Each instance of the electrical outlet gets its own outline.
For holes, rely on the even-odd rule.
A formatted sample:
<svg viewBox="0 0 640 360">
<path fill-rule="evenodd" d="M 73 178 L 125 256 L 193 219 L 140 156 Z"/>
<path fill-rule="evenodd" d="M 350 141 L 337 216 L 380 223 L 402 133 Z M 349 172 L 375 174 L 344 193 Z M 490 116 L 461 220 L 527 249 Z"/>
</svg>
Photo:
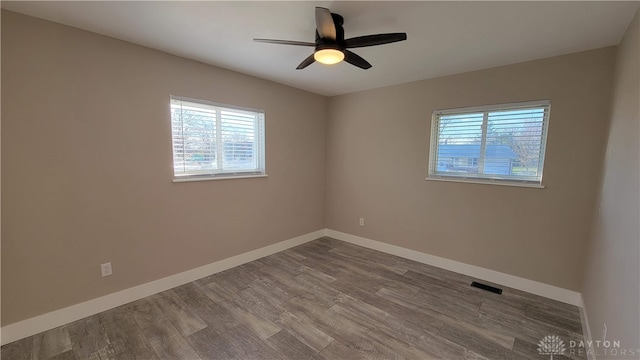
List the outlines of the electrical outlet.
<svg viewBox="0 0 640 360">
<path fill-rule="evenodd" d="M 110 262 L 99 265 L 101 268 L 101 273 L 102 277 L 104 277 L 112 275 L 112 266 Z"/>
<path fill-rule="evenodd" d="M 605 340 L 606 342 L 607 334 L 607 327 L 605 322 L 603 325 L 602 339 L 604 343 Z"/>
<path fill-rule="evenodd" d="M 364 226 L 365 224 L 365 220 L 364 218 L 360 218 L 359 220 L 359 224 L 360 226 Z"/>
</svg>

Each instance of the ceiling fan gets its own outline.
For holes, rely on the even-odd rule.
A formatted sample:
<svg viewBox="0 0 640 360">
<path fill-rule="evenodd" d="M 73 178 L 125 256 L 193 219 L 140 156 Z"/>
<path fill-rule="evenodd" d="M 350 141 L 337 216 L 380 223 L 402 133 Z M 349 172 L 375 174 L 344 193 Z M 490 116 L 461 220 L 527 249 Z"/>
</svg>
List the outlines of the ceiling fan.
<svg viewBox="0 0 640 360">
<path fill-rule="evenodd" d="M 406 40 L 407 36 L 406 33 L 390 33 L 361 36 L 348 39 L 344 39 L 344 31 L 343 26 L 344 20 L 341 15 L 333 13 L 328 9 L 320 7 L 315 7 L 316 31 L 316 38 L 315 43 L 298 41 L 253 38 L 257 42 L 288 45 L 303 46 L 310 46 L 315 47 L 314 53 L 302 61 L 296 69 L 304 69 L 315 61 L 328 65 L 338 63 L 343 60 L 353 65 L 363 69 L 368 69 L 373 66 L 363 58 L 347 49 L 352 48 L 365 47 L 386 44 Z"/>
</svg>

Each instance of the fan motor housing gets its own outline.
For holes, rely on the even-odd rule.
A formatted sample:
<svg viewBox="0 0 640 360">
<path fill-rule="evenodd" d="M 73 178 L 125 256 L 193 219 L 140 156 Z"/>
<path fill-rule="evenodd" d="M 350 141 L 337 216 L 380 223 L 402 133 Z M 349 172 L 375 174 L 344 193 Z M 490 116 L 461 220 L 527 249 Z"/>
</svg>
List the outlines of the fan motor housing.
<svg viewBox="0 0 640 360">
<path fill-rule="evenodd" d="M 329 41 L 322 39 L 316 40 L 316 44 L 315 51 L 317 51 L 325 49 L 334 49 L 339 50 L 343 52 L 347 49 L 346 48 L 345 46 L 338 43 L 338 42 Z"/>
</svg>

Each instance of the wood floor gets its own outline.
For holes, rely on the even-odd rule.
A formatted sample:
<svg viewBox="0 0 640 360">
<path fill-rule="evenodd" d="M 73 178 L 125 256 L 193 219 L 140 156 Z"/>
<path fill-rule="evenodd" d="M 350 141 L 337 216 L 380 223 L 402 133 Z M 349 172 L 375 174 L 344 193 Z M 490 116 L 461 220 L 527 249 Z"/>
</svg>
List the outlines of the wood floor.
<svg viewBox="0 0 640 360">
<path fill-rule="evenodd" d="M 69 324 L 4 346 L 1 350 L 2 359 L 314 359 L 530 359 L 541 360 L 550 356 L 538 354 L 538 343 L 546 335 L 559 335 L 567 345 L 567 357 L 554 355 L 554 359 L 582 359 L 586 357 L 568 353 L 569 340 L 583 340 L 578 307 L 507 288 L 499 295 L 471 287 L 472 278 L 328 238 L 323 238 Z"/>
</svg>

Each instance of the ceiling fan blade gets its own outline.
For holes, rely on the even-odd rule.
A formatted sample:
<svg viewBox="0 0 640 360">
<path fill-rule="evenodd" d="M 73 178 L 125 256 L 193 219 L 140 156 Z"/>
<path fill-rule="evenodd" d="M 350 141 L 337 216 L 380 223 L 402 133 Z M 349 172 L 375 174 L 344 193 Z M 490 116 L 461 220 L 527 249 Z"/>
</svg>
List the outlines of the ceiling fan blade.
<svg viewBox="0 0 640 360">
<path fill-rule="evenodd" d="M 358 55 L 348 50 L 344 51 L 345 56 L 344 60 L 349 63 L 360 68 L 364 69 L 368 69 L 372 67 L 372 65 L 364 59 Z"/>
<path fill-rule="evenodd" d="M 372 46 L 386 44 L 401 41 L 408 39 L 406 33 L 388 33 L 386 34 L 379 34 L 356 37 L 345 40 L 345 44 L 346 48 L 354 48 Z"/>
<path fill-rule="evenodd" d="M 319 7 L 315 7 L 315 14 L 317 31 L 320 37 L 324 39 L 336 40 L 336 29 L 330 10 L 325 8 Z"/>
<path fill-rule="evenodd" d="M 286 45 L 305 46 L 314 46 L 315 48 L 316 43 L 297 41 L 284 40 L 270 39 L 262 39 L 254 38 L 253 41 L 258 42 L 276 44 Z"/>
<path fill-rule="evenodd" d="M 314 54 L 311 54 L 310 56 L 305 59 L 298 65 L 296 69 L 298 70 L 306 68 L 308 66 L 314 62 L 315 62 Z"/>
</svg>

